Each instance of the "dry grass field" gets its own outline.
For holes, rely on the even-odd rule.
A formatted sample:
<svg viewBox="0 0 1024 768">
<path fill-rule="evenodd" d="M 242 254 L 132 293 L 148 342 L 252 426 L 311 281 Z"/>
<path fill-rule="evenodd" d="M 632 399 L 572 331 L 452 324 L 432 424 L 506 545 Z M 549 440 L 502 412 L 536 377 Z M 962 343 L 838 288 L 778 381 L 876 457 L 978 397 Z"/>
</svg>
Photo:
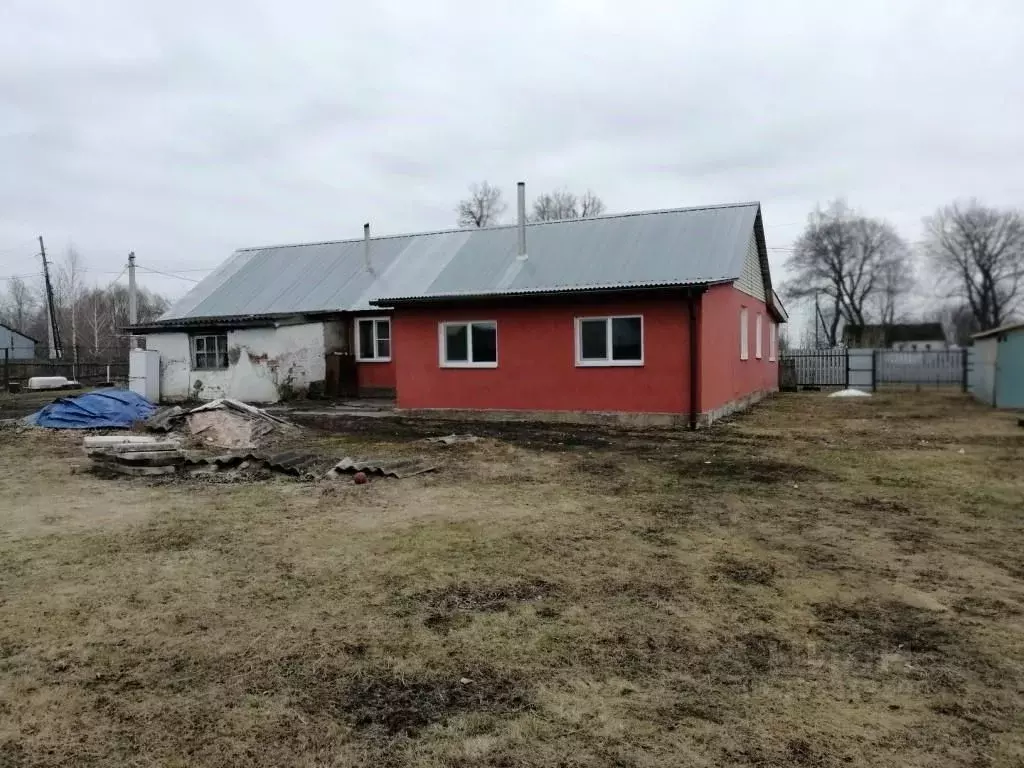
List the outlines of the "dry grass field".
<svg viewBox="0 0 1024 768">
<path fill-rule="evenodd" d="M 289 481 L 229 482 L 100 478 L 88 472 L 75 435 L 0 431 L 0 766 L 637 766 L 1010 766 L 1024 763 L 1024 436 L 1011 415 L 991 412 L 957 394 L 907 392 L 849 402 L 812 394 L 781 396 L 705 433 L 488 426 L 482 442 L 445 449 L 416 439 L 436 426 L 367 418 L 357 433 L 313 433 L 304 443 L 334 455 L 435 455 L 444 465 L 438 473 L 360 486 Z"/>
</svg>

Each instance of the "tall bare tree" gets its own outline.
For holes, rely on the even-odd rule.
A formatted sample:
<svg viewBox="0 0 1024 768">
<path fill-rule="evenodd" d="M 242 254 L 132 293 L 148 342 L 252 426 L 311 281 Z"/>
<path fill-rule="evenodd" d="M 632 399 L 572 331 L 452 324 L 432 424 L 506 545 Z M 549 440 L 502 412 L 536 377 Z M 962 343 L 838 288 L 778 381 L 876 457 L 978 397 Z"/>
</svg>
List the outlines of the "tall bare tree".
<svg viewBox="0 0 1024 768">
<path fill-rule="evenodd" d="M 70 327 L 70 337 L 72 354 L 77 354 L 78 346 L 78 326 L 79 304 L 83 290 L 83 274 L 85 266 L 81 256 L 74 246 L 69 246 L 59 269 L 57 282 L 58 304 L 58 313 L 67 318 L 67 323 Z"/>
<path fill-rule="evenodd" d="M 605 212 L 606 207 L 602 200 L 589 189 L 580 197 L 579 206 L 580 218 L 587 218 L 599 216 Z"/>
<path fill-rule="evenodd" d="M 468 228 L 477 228 L 498 224 L 507 207 L 504 201 L 501 189 L 491 185 L 486 181 L 470 185 L 469 196 L 459 202 L 456 209 L 458 226 Z"/>
<path fill-rule="evenodd" d="M 953 294 L 967 303 L 979 329 L 984 330 L 1002 326 L 1020 305 L 1024 289 L 1024 218 L 1019 210 L 1004 210 L 983 206 L 974 199 L 965 204 L 956 203 L 941 208 L 932 216 L 925 219 L 925 248 L 931 264 Z"/>
<path fill-rule="evenodd" d="M 569 219 L 586 218 L 599 215 L 604 212 L 605 208 L 603 201 L 588 189 L 581 197 L 564 188 L 547 193 L 541 194 L 533 201 L 531 221 L 547 221 Z"/>
<path fill-rule="evenodd" d="M 8 320 L 15 329 L 24 331 L 31 320 L 34 311 L 38 303 L 37 298 L 27 283 L 20 277 L 8 278 L 6 295 L 4 303 Z"/>
<path fill-rule="evenodd" d="M 818 209 L 809 216 L 808 224 L 786 265 L 793 277 L 783 291 L 789 297 L 798 300 L 821 295 L 832 311 L 827 330 L 827 341 L 832 345 L 837 345 L 841 321 L 861 326 L 873 318 L 872 306 L 881 301 L 883 306 L 876 316 L 884 322 L 884 315 L 895 316 L 897 301 L 912 285 L 912 264 L 909 248 L 889 223 L 857 214 L 842 201 L 836 201 L 824 210 Z"/>
<path fill-rule="evenodd" d="M 578 199 L 576 195 L 563 188 L 539 195 L 534 201 L 531 220 L 536 221 L 546 221 L 578 218 Z"/>
</svg>

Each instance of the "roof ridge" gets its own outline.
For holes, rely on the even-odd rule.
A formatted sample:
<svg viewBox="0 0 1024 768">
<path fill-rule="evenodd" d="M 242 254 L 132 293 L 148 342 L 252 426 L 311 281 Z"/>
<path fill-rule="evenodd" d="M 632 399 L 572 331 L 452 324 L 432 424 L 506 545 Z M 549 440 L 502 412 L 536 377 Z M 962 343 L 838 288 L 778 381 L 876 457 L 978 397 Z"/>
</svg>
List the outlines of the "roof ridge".
<svg viewBox="0 0 1024 768">
<path fill-rule="evenodd" d="M 598 216 L 527 222 L 526 227 L 538 227 L 555 224 L 569 224 L 597 220 L 623 218 L 641 216 L 757 206 L 761 206 L 759 201 L 745 201 L 747 202 L 713 204 L 707 205 L 646 210 L 607 214 Z M 515 229 L 519 225 L 514 223 L 483 227 L 462 227 L 374 236 L 370 237 L 371 242 L 385 240 L 467 232 Z M 363 242 L 363 237 L 307 242 L 274 244 L 240 248 L 235 249 L 235 253 L 289 248 L 356 243 Z"/>
</svg>

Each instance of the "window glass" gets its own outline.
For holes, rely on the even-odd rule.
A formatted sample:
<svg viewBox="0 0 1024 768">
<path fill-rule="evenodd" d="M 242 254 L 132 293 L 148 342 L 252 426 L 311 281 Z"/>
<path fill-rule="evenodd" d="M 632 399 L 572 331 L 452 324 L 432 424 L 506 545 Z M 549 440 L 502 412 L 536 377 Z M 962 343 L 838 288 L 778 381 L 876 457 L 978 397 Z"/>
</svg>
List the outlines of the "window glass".
<svg viewBox="0 0 1024 768">
<path fill-rule="evenodd" d="M 497 340 L 496 323 L 475 323 L 471 325 L 472 343 L 472 361 L 477 363 L 484 362 L 497 362 Z"/>
<path fill-rule="evenodd" d="M 192 366 L 194 370 L 225 369 L 229 367 L 227 349 L 226 334 L 217 335 L 197 336 L 192 338 L 192 349 L 193 353 Z"/>
<path fill-rule="evenodd" d="M 612 327 L 612 360 L 642 360 L 642 322 L 640 317 L 630 317 L 628 318 L 615 318 L 611 319 Z"/>
<path fill-rule="evenodd" d="M 451 362 L 468 362 L 468 327 L 464 324 L 454 325 L 450 324 L 445 327 L 445 360 Z"/>
<path fill-rule="evenodd" d="M 748 337 L 749 331 L 748 310 L 743 307 L 740 312 L 740 360 L 747 360 L 749 356 L 749 346 Z"/>
<path fill-rule="evenodd" d="M 579 322 L 580 336 L 580 356 L 582 360 L 593 359 L 602 360 L 608 358 L 607 341 L 607 319 L 584 319 Z"/>
<path fill-rule="evenodd" d="M 374 344 L 373 335 L 374 325 L 372 321 L 358 320 L 359 340 L 359 357 L 374 357 Z"/>
</svg>

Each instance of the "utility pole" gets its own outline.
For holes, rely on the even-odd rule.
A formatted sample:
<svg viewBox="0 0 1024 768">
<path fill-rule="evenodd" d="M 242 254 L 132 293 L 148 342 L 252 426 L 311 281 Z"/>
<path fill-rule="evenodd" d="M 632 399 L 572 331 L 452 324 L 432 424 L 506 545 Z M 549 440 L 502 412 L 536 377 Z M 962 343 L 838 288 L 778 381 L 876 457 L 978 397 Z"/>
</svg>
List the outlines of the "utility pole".
<svg viewBox="0 0 1024 768">
<path fill-rule="evenodd" d="M 51 359 L 62 358 L 63 352 L 57 322 L 52 286 L 49 273 L 49 267 L 47 262 L 43 237 L 39 236 L 38 240 L 40 247 L 43 268 L 48 330 L 49 355 Z"/>
<path fill-rule="evenodd" d="M 129 325 L 134 326 L 137 322 L 137 301 L 135 253 L 130 251 L 128 258 L 128 272 L 129 284 L 128 288 L 129 294 Z M 134 333 L 130 332 L 129 337 L 129 346 L 131 350 L 135 347 L 135 338 Z"/>
</svg>

